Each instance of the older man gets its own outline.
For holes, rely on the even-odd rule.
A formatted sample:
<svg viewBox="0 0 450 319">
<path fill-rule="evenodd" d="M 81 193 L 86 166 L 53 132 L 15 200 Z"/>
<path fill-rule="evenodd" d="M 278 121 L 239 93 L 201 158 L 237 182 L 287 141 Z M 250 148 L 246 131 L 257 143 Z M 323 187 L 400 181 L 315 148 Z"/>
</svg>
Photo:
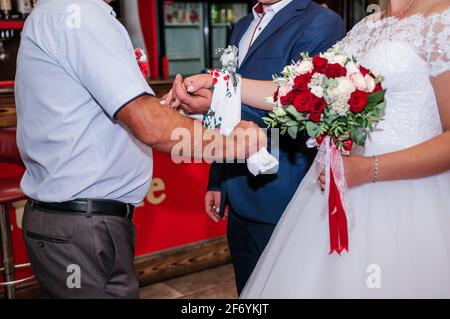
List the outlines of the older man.
<svg viewBox="0 0 450 319">
<path fill-rule="evenodd" d="M 31 199 L 25 209 L 23 230 L 28 253 L 40 286 L 52 297 L 69 298 L 138 298 L 138 286 L 133 265 L 134 250 L 132 217 L 134 205 L 142 201 L 149 187 L 152 171 L 151 147 L 168 153 L 176 142 L 171 140 L 171 132 L 177 128 L 185 128 L 193 134 L 194 122 L 161 105 L 138 69 L 129 35 L 117 20 L 111 7 L 104 0 L 40 0 L 24 26 L 18 59 L 16 89 L 18 120 L 18 144 L 26 169 L 21 185 L 23 190 Z M 214 132 L 208 132 L 225 145 L 213 158 L 220 158 L 234 143 Z M 249 123 L 240 123 L 243 128 L 254 127 Z M 206 146 L 209 142 L 201 137 L 201 145 Z M 248 151 L 237 156 L 248 156 Z"/>
</svg>

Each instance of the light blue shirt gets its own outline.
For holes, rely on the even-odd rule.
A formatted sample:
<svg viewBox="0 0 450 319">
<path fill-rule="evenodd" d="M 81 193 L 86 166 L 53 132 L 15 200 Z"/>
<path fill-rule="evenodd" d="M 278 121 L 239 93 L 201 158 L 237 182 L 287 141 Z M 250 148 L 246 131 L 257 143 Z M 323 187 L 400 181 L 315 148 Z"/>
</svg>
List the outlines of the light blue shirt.
<svg viewBox="0 0 450 319">
<path fill-rule="evenodd" d="M 24 25 L 18 57 L 15 94 L 18 118 L 17 139 L 20 152 L 26 167 L 26 171 L 21 183 L 22 191 L 31 198 L 46 202 L 61 202 L 78 198 L 111 199 L 136 204 L 142 201 L 149 187 L 152 173 L 152 150 L 138 141 L 115 120 L 115 115 L 120 108 L 142 94 L 153 94 L 138 67 L 129 35 L 116 18 L 112 8 L 101 0 L 40 0 Z"/>
</svg>

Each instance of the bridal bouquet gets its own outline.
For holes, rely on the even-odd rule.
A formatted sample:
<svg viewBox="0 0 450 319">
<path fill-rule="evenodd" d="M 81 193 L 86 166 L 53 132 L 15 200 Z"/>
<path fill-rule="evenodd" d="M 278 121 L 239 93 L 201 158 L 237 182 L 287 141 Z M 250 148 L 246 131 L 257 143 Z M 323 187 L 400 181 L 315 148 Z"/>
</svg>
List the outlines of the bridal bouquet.
<svg viewBox="0 0 450 319">
<path fill-rule="evenodd" d="M 348 250 L 348 232 L 345 195 L 346 187 L 342 156 L 350 154 L 354 144 L 364 146 L 369 133 L 373 130 L 375 125 L 381 121 L 386 104 L 384 99 L 385 93 L 381 84 L 382 78 L 359 64 L 355 59 L 342 54 L 337 45 L 326 52 L 311 58 L 306 54 L 302 53 L 302 60 L 285 67 L 281 77 L 273 78 L 279 87 L 274 96 L 268 98 L 268 102 L 274 104 L 274 110 L 263 120 L 271 127 L 279 127 L 282 134 L 288 134 L 295 139 L 298 133 L 306 133 L 310 138 L 307 143 L 309 147 L 318 147 L 319 151 L 316 161 L 317 174 L 315 180 L 325 170 L 327 178 L 326 193 L 328 197 L 328 211 L 330 227 L 330 253 Z"/>
</svg>

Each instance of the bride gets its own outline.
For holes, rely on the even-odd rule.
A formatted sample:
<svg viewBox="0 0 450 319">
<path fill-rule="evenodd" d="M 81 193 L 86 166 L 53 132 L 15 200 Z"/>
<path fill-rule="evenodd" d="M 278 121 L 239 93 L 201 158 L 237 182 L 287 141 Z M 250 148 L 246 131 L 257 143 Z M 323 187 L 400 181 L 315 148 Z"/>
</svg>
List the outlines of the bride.
<svg viewBox="0 0 450 319">
<path fill-rule="evenodd" d="M 450 0 L 390 0 L 387 11 L 378 19 L 368 17 L 357 25 L 339 45 L 345 54 L 356 57 L 361 64 L 384 76 L 383 86 L 387 89 L 387 105 L 384 119 L 370 136 L 364 149 L 356 150 L 344 160 L 347 183 L 350 188 L 347 194 L 354 220 L 349 233 L 349 252 L 329 255 L 328 219 L 322 215 L 325 196 L 317 182 L 311 182 L 312 170 L 302 183 L 286 210 L 242 295 L 243 298 L 450 298 Z M 242 79 L 242 99 L 245 104 L 269 110 L 264 98 L 276 89 L 274 83 Z M 201 87 L 211 87 L 211 79 L 206 75 L 187 78 L 184 85 L 192 92 Z M 174 93 L 185 108 L 191 106 L 193 97 L 186 94 L 176 82 Z"/>
</svg>

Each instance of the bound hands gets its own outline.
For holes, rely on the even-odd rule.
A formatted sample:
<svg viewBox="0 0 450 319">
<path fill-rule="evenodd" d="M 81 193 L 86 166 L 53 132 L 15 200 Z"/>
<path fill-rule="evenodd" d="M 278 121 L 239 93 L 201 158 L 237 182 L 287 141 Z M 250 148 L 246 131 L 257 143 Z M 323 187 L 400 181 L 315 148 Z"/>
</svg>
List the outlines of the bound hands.
<svg viewBox="0 0 450 319">
<path fill-rule="evenodd" d="M 212 101 L 213 91 L 212 93 L 213 79 L 209 74 L 202 74 L 189 77 L 183 80 L 180 74 L 176 77 L 171 90 L 167 95 L 163 97 L 163 104 L 178 110 L 182 110 L 187 114 L 205 114 L 209 109 Z M 220 215 L 221 191 L 208 191 L 205 195 L 205 210 L 210 219 L 217 223 L 228 216 L 228 207 L 225 207 L 224 216 Z M 237 130 L 258 129 L 259 136 L 256 149 L 267 146 L 267 140 L 266 136 L 258 126 L 252 122 L 241 121 L 236 127 L 234 136 L 239 136 L 236 133 Z M 244 144 L 251 148 L 252 141 L 244 137 L 245 141 L 237 139 L 237 144 Z M 246 153 L 251 156 L 254 152 L 247 150 Z"/>
<path fill-rule="evenodd" d="M 164 105 L 171 107 L 178 110 L 182 110 L 187 114 L 203 114 L 207 112 L 211 104 L 213 94 L 212 90 L 213 80 L 211 76 L 207 74 L 202 74 L 189 77 L 184 80 L 180 75 L 177 75 L 173 84 L 171 91 L 163 97 Z"/>
<path fill-rule="evenodd" d="M 162 104 L 177 110 L 181 110 L 188 115 L 197 114 L 203 114 L 208 112 L 212 101 L 213 94 L 212 90 L 213 84 L 213 78 L 208 74 L 199 74 L 184 79 L 179 75 L 176 76 L 171 91 L 163 97 Z M 237 152 L 235 153 L 237 158 L 243 158 L 242 153 L 246 159 L 254 154 L 262 148 L 267 146 L 267 137 L 261 128 L 255 123 L 247 121 L 240 121 L 229 136 L 236 141 Z M 252 134 L 252 130 L 256 131 L 256 134 Z M 250 138 L 255 135 L 258 138 Z"/>
</svg>

